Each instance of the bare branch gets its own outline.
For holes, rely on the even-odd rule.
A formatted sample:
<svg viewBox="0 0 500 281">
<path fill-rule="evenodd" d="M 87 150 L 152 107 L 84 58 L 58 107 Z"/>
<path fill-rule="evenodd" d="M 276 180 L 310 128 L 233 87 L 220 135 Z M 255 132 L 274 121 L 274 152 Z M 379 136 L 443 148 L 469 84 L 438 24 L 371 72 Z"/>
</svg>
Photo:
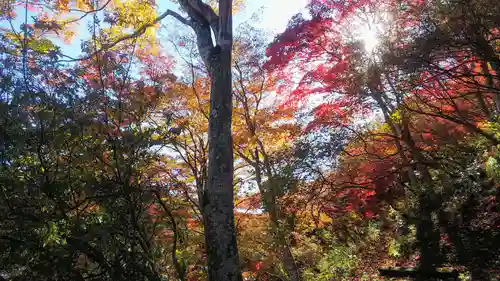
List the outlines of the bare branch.
<svg viewBox="0 0 500 281">
<path fill-rule="evenodd" d="M 59 62 L 68 62 L 86 60 L 90 59 L 94 56 L 102 52 L 110 49 L 118 44 L 123 41 L 136 38 L 144 34 L 148 28 L 152 27 L 168 16 L 172 16 L 179 21 L 184 24 L 192 27 L 191 22 L 183 17 L 179 14 L 171 10 L 168 10 L 162 14 L 150 23 L 145 24 L 132 33 L 124 36 L 109 44 L 103 44 L 103 47 L 87 56 L 80 58 L 72 58 L 71 60 L 61 61 Z"/>
</svg>

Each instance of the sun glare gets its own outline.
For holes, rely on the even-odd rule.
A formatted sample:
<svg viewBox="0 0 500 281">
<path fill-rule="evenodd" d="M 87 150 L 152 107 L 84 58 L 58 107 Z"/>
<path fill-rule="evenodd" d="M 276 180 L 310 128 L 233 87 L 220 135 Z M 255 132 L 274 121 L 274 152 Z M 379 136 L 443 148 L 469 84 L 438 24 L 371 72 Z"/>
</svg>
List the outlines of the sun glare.
<svg viewBox="0 0 500 281">
<path fill-rule="evenodd" d="M 360 33 L 361 38 L 364 44 L 365 51 L 369 54 L 373 54 L 375 50 L 379 45 L 379 34 L 377 29 L 376 26 L 370 25 L 366 25 L 361 28 Z"/>
<path fill-rule="evenodd" d="M 365 51 L 367 55 L 371 57 L 376 56 L 376 49 L 380 46 L 381 38 L 383 34 L 385 27 L 389 21 L 387 16 L 383 13 L 379 12 L 368 12 L 364 11 L 354 15 L 352 17 L 347 23 L 346 29 L 347 33 L 346 36 L 351 39 L 362 43 Z"/>
</svg>

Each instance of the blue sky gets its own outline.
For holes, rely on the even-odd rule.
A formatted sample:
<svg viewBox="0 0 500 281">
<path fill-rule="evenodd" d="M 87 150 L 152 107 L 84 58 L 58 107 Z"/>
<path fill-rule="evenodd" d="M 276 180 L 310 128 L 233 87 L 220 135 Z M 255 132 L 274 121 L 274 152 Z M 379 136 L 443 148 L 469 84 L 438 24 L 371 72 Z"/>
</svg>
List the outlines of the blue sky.
<svg viewBox="0 0 500 281">
<path fill-rule="evenodd" d="M 236 27 L 241 23 L 248 19 L 255 13 L 261 13 L 261 22 L 254 25 L 257 27 L 262 28 L 272 33 L 281 32 L 285 29 L 289 19 L 304 8 L 309 0 L 246 0 L 242 11 L 238 11 L 234 16 L 234 26 Z M 159 4 L 159 13 L 161 13 L 167 9 L 177 10 L 176 4 L 169 1 L 161 1 L 156 2 Z"/>
<path fill-rule="evenodd" d="M 237 28 L 238 25 L 248 20 L 257 12 L 261 21 L 252 23 L 253 26 L 264 29 L 269 35 L 273 36 L 278 33 L 284 31 L 290 18 L 297 13 L 302 11 L 309 0 L 246 0 L 244 9 L 238 12 L 234 16 L 234 28 Z M 77 34 L 70 44 L 66 44 L 62 42 L 59 44 L 63 53 L 76 58 L 80 53 L 80 47 L 81 39 L 87 38 L 88 34 L 87 27 L 87 21 L 92 18 L 89 16 L 84 20 L 79 22 L 75 29 Z M 24 21 L 24 7 L 18 7 L 16 10 L 18 17 L 12 22 L 15 28 L 20 32 L 20 26 Z M 167 9 L 171 9 L 178 10 L 175 3 L 163 0 L 158 0 L 157 3 L 159 4 L 158 13 L 160 14 Z M 6 21 L 1 21 L 0 27 L 10 28 Z M 31 17 L 36 13 L 28 12 L 29 23 L 33 23 Z M 164 22 L 168 21 L 173 19 L 165 19 Z"/>
<path fill-rule="evenodd" d="M 302 10 L 307 4 L 308 0 L 247 0 L 246 7 L 241 13 L 235 15 L 235 25 L 251 17 L 252 13 L 258 12 L 261 7 L 264 7 L 263 12 L 261 15 L 261 22 L 254 25 L 257 26 L 273 33 L 278 33 L 284 31 L 290 18 L 294 15 Z"/>
</svg>

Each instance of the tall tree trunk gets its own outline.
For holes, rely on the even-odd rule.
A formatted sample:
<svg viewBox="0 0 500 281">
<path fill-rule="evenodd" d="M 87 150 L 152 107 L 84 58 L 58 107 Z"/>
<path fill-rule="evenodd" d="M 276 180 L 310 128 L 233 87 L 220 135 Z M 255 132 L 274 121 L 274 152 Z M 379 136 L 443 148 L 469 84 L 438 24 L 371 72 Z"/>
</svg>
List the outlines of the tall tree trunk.
<svg viewBox="0 0 500 281">
<path fill-rule="evenodd" d="M 212 81 L 209 126 L 209 154 L 208 179 L 202 202 L 203 215 L 205 230 L 205 241 L 208 255 L 209 279 L 214 281 L 233 280 L 241 280 L 237 250 L 234 220 L 233 185 L 233 158 L 231 128 L 232 104 L 231 63 L 231 50 L 221 50 L 221 52 L 212 54 L 209 69 Z"/>
<path fill-rule="evenodd" d="M 241 281 L 242 277 L 239 265 L 234 218 L 233 161 L 232 135 L 231 131 L 232 117 L 232 67 L 231 63 L 233 39 L 232 32 L 232 0 L 219 0 L 218 15 L 211 7 L 200 0 L 178 0 L 179 5 L 189 15 L 189 19 L 185 19 L 171 10 L 169 13 L 183 23 L 191 27 L 196 34 L 198 50 L 211 79 L 210 108 L 208 135 L 208 175 L 200 200 L 200 207 L 203 217 L 205 237 L 205 243 L 208 259 L 208 275 L 210 281 Z"/>
<path fill-rule="evenodd" d="M 232 120 L 232 67 L 231 63 L 232 43 L 232 0 L 219 0 L 219 13 L 218 34 L 216 35 L 217 43 L 211 50 L 209 59 L 205 58 L 211 79 L 210 110 L 208 136 L 209 140 L 208 165 L 208 175 L 206 187 L 204 191 L 202 206 L 205 231 L 205 240 L 208 257 L 208 273 L 210 281 L 238 281 L 242 280 L 239 264 L 234 218 L 233 163 L 233 152 L 231 128 Z"/>
</svg>

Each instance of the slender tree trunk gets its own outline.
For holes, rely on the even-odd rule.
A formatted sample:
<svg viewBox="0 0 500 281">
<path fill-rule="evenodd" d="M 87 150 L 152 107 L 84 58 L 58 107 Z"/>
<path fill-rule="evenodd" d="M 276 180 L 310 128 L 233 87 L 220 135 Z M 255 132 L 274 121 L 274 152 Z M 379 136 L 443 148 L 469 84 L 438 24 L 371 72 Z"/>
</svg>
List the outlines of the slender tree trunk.
<svg viewBox="0 0 500 281">
<path fill-rule="evenodd" d="M 284 269 L 287 276 L 288 280 L 293 281 L 298 281 L 302 280 L 300 273 L 292 253 L 290 248 L 286 240 L 286 236 L 284 231 L 280 228 L 277 209 L 276 208 L 276 202 L 270 204 L 269 209 L 269 213 L 274 236 L 278 252 L 281 257 L 281 261 L 283 262 Z"/>
<path fill-rule="evenodd" d="M 261 176 L 261 172 L 258 150 L 255 151 L 256 162 L 256 166 L 255 166 L 258 184 L 261 193 L 264 197 L 267 207 L 270 219 L 270 222 L 277 251 L 284 266 L 284 270 L 289 281 L 302 281 L 301 275 L 286 238 L 285 232 L 280 226 L 280 213 L 279 206 L 277 202 L 278 197 L 277 192 L 277 186 L 268 157 L 264 150 L 264 146 L 260 143 L 261 149 L 264 156 L 264 168 L 268 181 L 267 183 L 268 187 L 267 189 L 263 187 Z"/>
<path fill-rule="evenodd" d="M 409 125 L 409 121 L 405 113 L 402 113 L 401 120 L 402 124 L 395 124 L 391 118 L 391 113 L 385 103 L 379 95 L 376 93 L 372 95 L 380 107 L 384 115 L 385 119 L 392 131 L 397 137 L 395 144 L 402 159 L 404 164 L 408 166 L 408 175 L 410 179 L 410 184 L 413 190 L 417 192 L 418 196 L 418 204 L 416 218 L 416 234 L 419 245 L 420 253 L 419 270 L 431 272 L 435 271 L 439 262 L 438 257 L 440 253 L 435 250 L 439 248 L 439 234 L 435 230 L 435 226 L 432 220 L 432 216 L 434 197 L 432 189 L 433 181 L 428 169 L 423 163 L 424 157 L 417 148 L 411 135 Z M 403 144 L 410 150 L 412 160 L 416 162 L 415 166 L 411 165 L 410 160 L 406 156 Z M 425 277 L 417 277 L 416 281 L 430 281 Z M 417 171 L 421 174 L 422 180 L 418 180 L 415 171 Z"/>
<path fill-rule="evenodd" d="M 256 161 L 256 165 L 254 166 L 256 173 L 256 178 L 257 184 L 265 202 L 268 214 L 270 219 L 270 223 L 275 244 L 275 249 L 280 256 L 280 259 L 283 263 L 285 272 L 290 281 L 302 281 L 300 273 L 290 248 L 286 240 L 285 232 L 280 228 L 279 221 L 279 215 L 276 197 L 275 194 L 272 177 L 268 175 L 271 181 L 266 184 L 270 187 L 265 189 L 262 182 L 262 173 L 258 156 L 258 150 L 255 151 Z"/>
</svg>

